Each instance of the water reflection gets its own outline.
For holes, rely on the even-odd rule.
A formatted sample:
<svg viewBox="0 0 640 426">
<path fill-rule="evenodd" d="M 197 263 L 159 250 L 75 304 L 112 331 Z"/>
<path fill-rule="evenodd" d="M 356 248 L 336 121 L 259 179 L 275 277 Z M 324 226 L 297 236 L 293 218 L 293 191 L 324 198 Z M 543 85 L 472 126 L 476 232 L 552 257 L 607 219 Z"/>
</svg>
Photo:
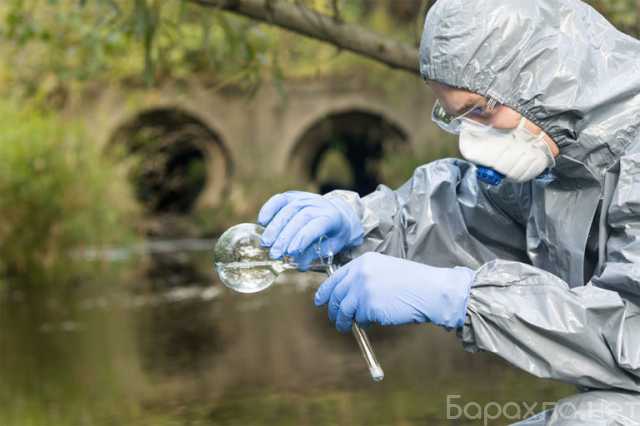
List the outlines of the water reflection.
<svg viewBox="0 0 640 426">
<path fill-rule="evenodd" d="M 312 274 L 281 276 L 277 285 L 263 293 L 252 295 L 233 294 L 217 283 L 211 271 L 208 252 L 175 258 L 148 258 L 135 274 L 97 274 L 101 278 L 81 286 L 31 285 L 0 295 L 0 425 L 245 425 L 404 424 L 426 425 L 449 424 L 446 420 L 446 394 L 460 394 L 463 401 L 552 401 L 572 392 L 572 388 L 532 378 L 510 368 L 490 355 L 463 353 L 454 335 L 429 326 L 420 326 L 372 330 L 368 331 L 387 376 L 382 384 L 372 384 L 352 335 L 339 335 L 328 322 L 325 311 L 313 307 L 313 289 L 324 277 Z"/>
</svg>

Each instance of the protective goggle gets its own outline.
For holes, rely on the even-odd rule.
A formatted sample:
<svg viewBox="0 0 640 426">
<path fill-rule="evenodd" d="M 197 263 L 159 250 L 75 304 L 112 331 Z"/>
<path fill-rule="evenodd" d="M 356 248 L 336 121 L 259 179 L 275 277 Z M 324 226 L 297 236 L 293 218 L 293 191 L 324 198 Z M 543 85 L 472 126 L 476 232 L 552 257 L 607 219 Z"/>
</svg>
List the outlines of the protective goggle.
<svg viewBox="0 0 640 426">
<path fill-rule="evenodd" d="M 494 111 L 498 104 L 498 102 L 490 97 L 484 106 L 484 102 L 477 104 L 461 114 L 457 116 L 452 116 L 446 112 L 440 101 L 436 99 L 432 112 L 432 121 L 436 124 L 443 130 L 449 133 L 457 135 L 459 134 L 462 123 L 465 118 L 470 119 L 486 117 L 486 116 Z"/>
</svg>

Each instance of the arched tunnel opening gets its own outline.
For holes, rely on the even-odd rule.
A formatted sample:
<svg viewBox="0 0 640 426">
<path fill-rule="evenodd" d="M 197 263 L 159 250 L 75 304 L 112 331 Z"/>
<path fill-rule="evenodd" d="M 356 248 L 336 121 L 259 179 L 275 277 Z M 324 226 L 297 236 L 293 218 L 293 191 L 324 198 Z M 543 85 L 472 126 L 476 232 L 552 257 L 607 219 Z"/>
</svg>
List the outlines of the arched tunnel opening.
<svg viewBox="0 0 640 426">
<path fill-rule="evenodd" d="M 327 115 L 317 121 L 307 129 L 299 139 L 292 154 L 293 161 L 311 181 L 315 183 L 322 194 L 337 189 L 349 189 L 365 195 L 375 190 L 381 179 L 380 173 L 381 163 L 386 155 L 398 149 L 407 149 L 409 145 L 406 133 L 398 126 L 380 114 L 361 110 L 351 110 Z"/>
<path fill-rule="evenodd" d="M 129 163 L 129 178 L 132 183 L 137 198 L 148 212 L 156 214 L 168 213 L 181 214 L 189 213 L 194 207 L 199 198 L 213 182 L 215 191 L 220 192 L 226 188 L 229 169 L 228 155 L 218 135 L 199 119 L 179 109 L 167 108 L 147 111 L 139 114 L 117 130 L 112 139 L 110 146 L 116 149 L 119 156 L 125 157 Z"/>
</svg>

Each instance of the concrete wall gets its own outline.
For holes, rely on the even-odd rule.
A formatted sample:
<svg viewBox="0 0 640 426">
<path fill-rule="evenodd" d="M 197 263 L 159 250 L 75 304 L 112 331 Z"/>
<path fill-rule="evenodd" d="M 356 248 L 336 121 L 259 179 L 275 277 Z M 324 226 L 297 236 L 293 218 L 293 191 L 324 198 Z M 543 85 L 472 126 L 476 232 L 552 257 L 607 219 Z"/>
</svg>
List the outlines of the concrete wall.
<svg viewBox="0 0 640 426">
<path fill-rule="evenodd" d="M 265 83 L 252 97 L 239 90 L 214 90 L 195 82 L 168 84 L 158 89 L 130 88 L 123 85 L 89 88 L 70 102 L 69 113 L 82 118 L 100 144 L 108 144 L 118 129 L 135 119 L 138 114 L 155 109 L 174 108 L 191 115 L 212 130 L 218 137 L 218 144 L 211 144 L 208 154 L 211 171 L 208 176 L 208 182 L 198 202 L 198 206 L 214 206 L 239 182 L 277 174 L 300 173 L 291 168 L 295 149 L 305 131 L 329 114 L 356 110 L 378 115 L 404 132 L 411 147 L 415 148 L 421 144 L 440 143 L 441 135 L 431 122 L 430 118 L 433 96 L 423 82 L 417 78 L 408 75 L 394 84 L 398 89 L 385 89 L 362 83 L 355 78 L 348 81 L 333 79 L 286 82 L 284 98 L 271 83 Z"/>
</svg>

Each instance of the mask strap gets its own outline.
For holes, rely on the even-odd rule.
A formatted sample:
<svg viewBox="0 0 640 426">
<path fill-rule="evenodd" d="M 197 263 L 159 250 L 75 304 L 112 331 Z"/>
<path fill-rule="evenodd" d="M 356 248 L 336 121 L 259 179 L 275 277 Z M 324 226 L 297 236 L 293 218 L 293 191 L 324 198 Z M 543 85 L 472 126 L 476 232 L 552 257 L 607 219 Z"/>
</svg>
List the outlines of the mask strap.
<svg viewBox="0 0 640 426">
<path fill-rule="evenodd" d="M 525 126 L 526 124 L 526 119 L 523 115 L 517 127 L 518 130 L 520 130 L 524 129 L 528 131 Z"/>
<path fill-rule="evenodd" d="M 543 142 L 546 146 L 546 141 L 544 141 L 544 137 L 545 135 L 544 131 L 541 130 L 539 134 L 534 134 L 533 132 L 526 128 L 526 121 L 527 119 L 523 116 L 520 121 L 519 126 L 518 124 L 517 130 L 521 130 L 525 132 L 533 137 L 538 141 Z"/>
</svg>

